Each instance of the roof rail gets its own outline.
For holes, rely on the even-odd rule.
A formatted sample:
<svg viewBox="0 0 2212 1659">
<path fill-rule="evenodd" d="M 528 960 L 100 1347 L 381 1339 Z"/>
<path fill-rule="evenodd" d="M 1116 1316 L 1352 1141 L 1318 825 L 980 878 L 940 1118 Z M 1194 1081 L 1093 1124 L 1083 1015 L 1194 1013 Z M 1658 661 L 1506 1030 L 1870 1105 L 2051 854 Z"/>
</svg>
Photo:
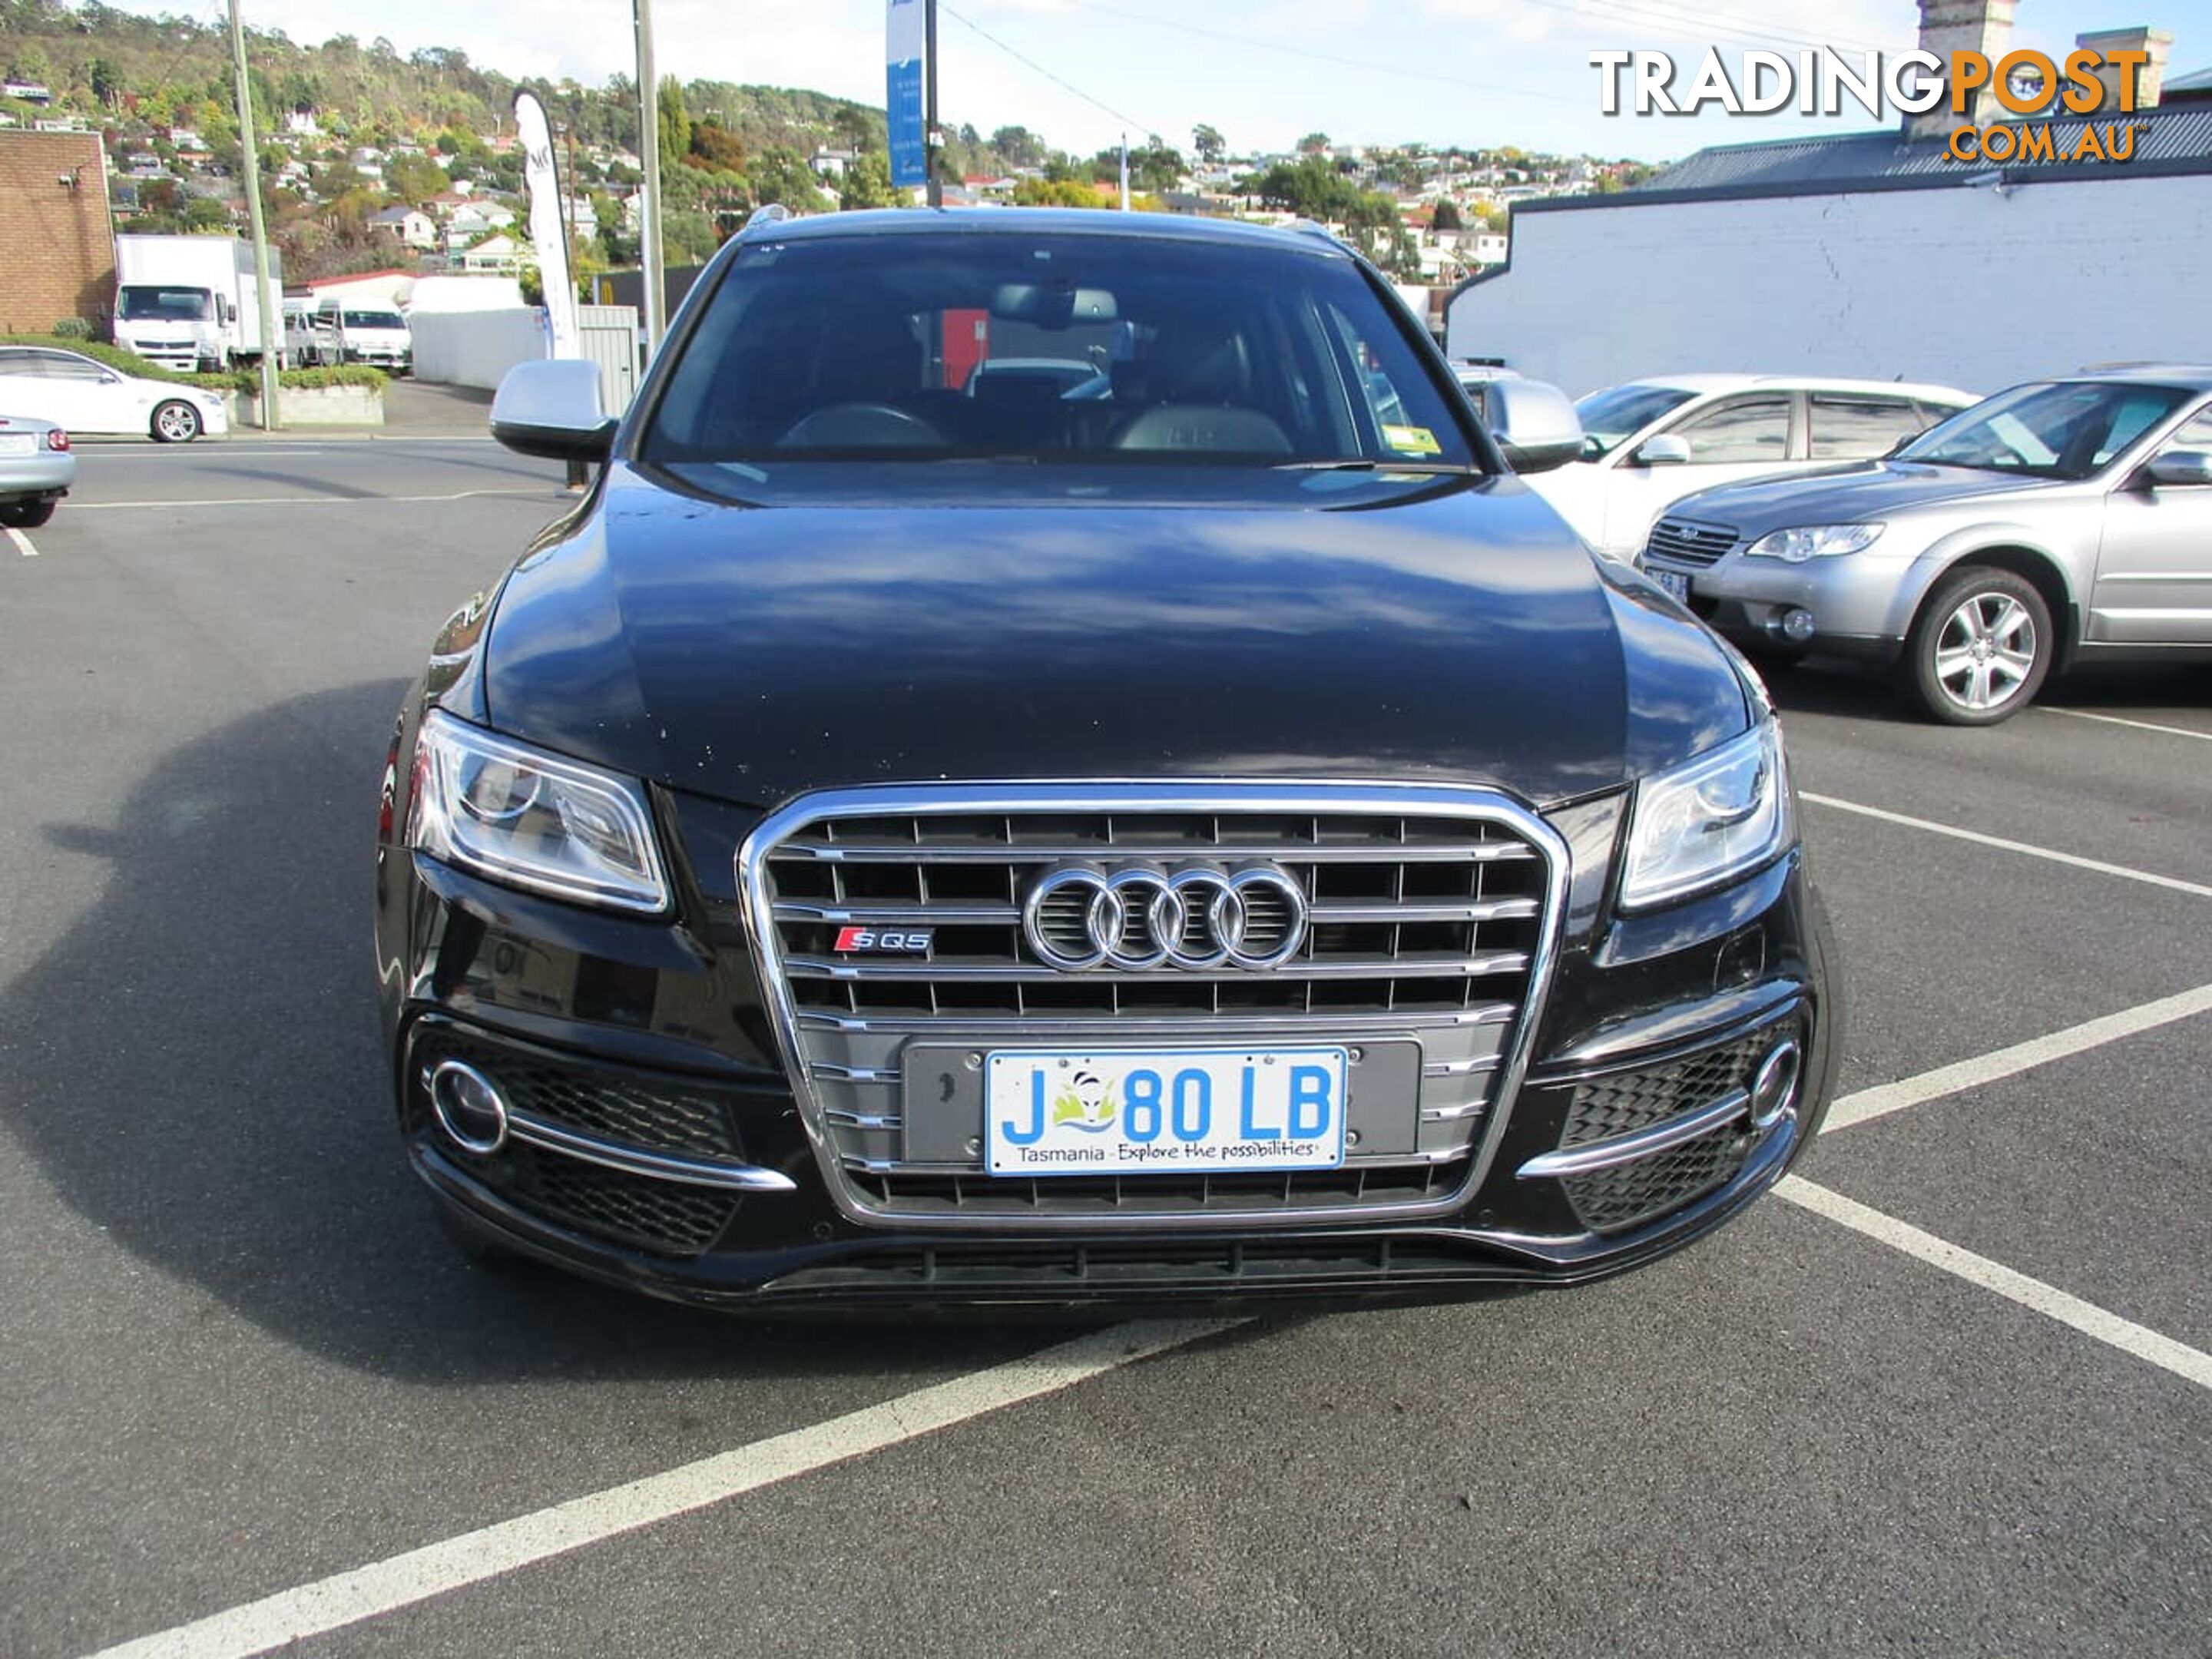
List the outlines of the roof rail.
<svg viewBox="0 0 2212 1659">
<path fill-rule="evenodd" d="M 793 216 L 788 208 L 779 203 L 768 203 L 756 208 L 749 216 L 739 233 L 740 236 L 750 234 L 756 230 L 787 221 Z"/>
</svg>

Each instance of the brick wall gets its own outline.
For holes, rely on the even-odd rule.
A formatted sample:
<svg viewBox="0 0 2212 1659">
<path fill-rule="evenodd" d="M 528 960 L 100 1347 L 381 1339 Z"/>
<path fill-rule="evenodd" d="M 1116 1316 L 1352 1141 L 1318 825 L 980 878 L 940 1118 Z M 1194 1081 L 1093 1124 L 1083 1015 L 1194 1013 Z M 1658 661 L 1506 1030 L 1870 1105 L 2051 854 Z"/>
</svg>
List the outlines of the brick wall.
<svg viewBox="0 0 2212 1659">
<path fill-rule="evenodd" d="M 112 306 L 115 281 L 114 248 L 102 151 L 99 135 L 0 130 L 0 331 L 45 331 L 66 317 L 101 318 Z M 64 188 L 58 179 L 74 173 L 75 188 Z"/>
<path fill-rule="evenodd" d="M 1573 395 L 1640 376 L 1699 370 L 1819 374 L 1933 381 L 1984 393 L 2039 375 L 2119 360 L 2212 362 L 2212 310 L 2203 301 L 2203 273 L 2212 267 L 2212 174 L 2130 177 L 2124 162 L 2094 180 L 2024 184 L 2010 189 L 1948 188 L 1718 202 L 1621 205 L 1515 216 L 1510 269 L 1464 290 L 1449 308 L 1449 349 L 1455 356 L 1502 356 L 1524 374 L 1558 383 Z"/>
</svg>

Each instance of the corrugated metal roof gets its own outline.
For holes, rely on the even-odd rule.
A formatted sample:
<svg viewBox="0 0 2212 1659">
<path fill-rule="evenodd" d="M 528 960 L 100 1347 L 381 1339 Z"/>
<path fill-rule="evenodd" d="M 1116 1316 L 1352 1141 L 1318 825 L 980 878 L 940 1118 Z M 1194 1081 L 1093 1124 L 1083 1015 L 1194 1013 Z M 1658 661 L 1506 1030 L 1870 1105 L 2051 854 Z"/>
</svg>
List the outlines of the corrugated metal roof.
<svg viewBox="0 0 2212 1659">
<path fill-rule="evenodd" d="M 1665 193 L 1755 191 L 1823 194 L 1885 181 L 1938 182 L 1945 174 L 1962 186 L 1987 169 L 1954 161 L 1941 138 L 1907 143 L 1898 131 L 1879 131 L 1833 137 L 1712 147 L 1695 153 L 1635 189 Z M 2138 127 L 2132 159 L 2119 167 L 2096 161 L 2007 163 L 2008 172 L 2032 178 L 2120 176 L 2128 166 L 2157 165 L 2162 171 L 2212 172 L 2212 105 L 2192 104 L 2126 117 L 2069 117 L 2052 123 L 2055 149 L 2063 157 L 2074 148 L 2084 129 L 2095 126 L 2101 139 L 2112 122 L 2126 119 Z"/>
<path fill-rule="evenodd" d="M 2166 79 L 2162 84 L 2166 94 L 2212 92 L 2212 67 L 2183 76 Z"/>
</svg>

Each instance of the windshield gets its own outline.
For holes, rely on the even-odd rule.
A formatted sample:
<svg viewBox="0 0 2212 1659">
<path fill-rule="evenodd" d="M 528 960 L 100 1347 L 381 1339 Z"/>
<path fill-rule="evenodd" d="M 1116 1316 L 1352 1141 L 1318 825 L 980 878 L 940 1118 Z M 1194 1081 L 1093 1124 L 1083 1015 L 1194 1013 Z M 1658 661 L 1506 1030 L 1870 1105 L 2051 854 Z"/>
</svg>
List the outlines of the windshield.
<svg viewBox="0 0 2212 1659">
<path fill-rule="evenodd" d="M 1188 467 L 1321 465 L 1474 468 L 1474 457 L 1438 383 L 1396 319 L 1351 262 L 1284 238 L 1281 246 L 1188 242 L 1123 234 L 973 232 L 764 240 L 741 248 L 684 346 L 641 443 L 642 459 L 666 464 L 985 459 Z"/>
<path fill-rule="evenodd" d="M 119 290 L 117 315 L 123 320 L 206 321 L 210 314 L 211 294 L 204 289 L 143 286 L 125 286 Z"/>
<path fill-rule="evenodd" d="M 1897 453 L 1901 460 L 2063 479 L 2087 479 L 2176 409 L 2191 394 L 2180 388 L 2082 381 L 2026 386 L 1999 394 L 1936 426 Z"/>
<path fill-rule="evenodd" d="M 372 329 L 404 330 L 406 325 L 402 317 L 396 312 L 348 309 L 343 313 L 343 326 L 351 329 Z"/>
<path fill-rule="evenodd" d="M 1652 422 L 1692 399 L 1696 394 L 1682 388 L 1629 384 L 1589 393 L 1574 404 L 1585 433 L 1582 459 L 1593 460 L 1602 458 Z"/>
</svg>

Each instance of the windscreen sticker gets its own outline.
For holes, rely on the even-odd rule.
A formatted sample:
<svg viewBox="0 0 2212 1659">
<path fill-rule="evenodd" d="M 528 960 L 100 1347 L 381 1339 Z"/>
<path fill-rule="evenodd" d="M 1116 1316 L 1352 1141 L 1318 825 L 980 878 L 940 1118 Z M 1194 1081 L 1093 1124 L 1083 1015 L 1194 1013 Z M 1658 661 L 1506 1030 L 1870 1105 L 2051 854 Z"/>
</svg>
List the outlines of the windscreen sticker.
<svg viewBox="0 0 2212 1659">
<path fill-rule="evenodd" d="M 1441 446 L 1431 429 L 1423 427 L 1385 423 L 1381 428 L 1384 441 L 1393 449 L 1401 453 L 1431 456 L 1441 454 Z"/>
</svg>

